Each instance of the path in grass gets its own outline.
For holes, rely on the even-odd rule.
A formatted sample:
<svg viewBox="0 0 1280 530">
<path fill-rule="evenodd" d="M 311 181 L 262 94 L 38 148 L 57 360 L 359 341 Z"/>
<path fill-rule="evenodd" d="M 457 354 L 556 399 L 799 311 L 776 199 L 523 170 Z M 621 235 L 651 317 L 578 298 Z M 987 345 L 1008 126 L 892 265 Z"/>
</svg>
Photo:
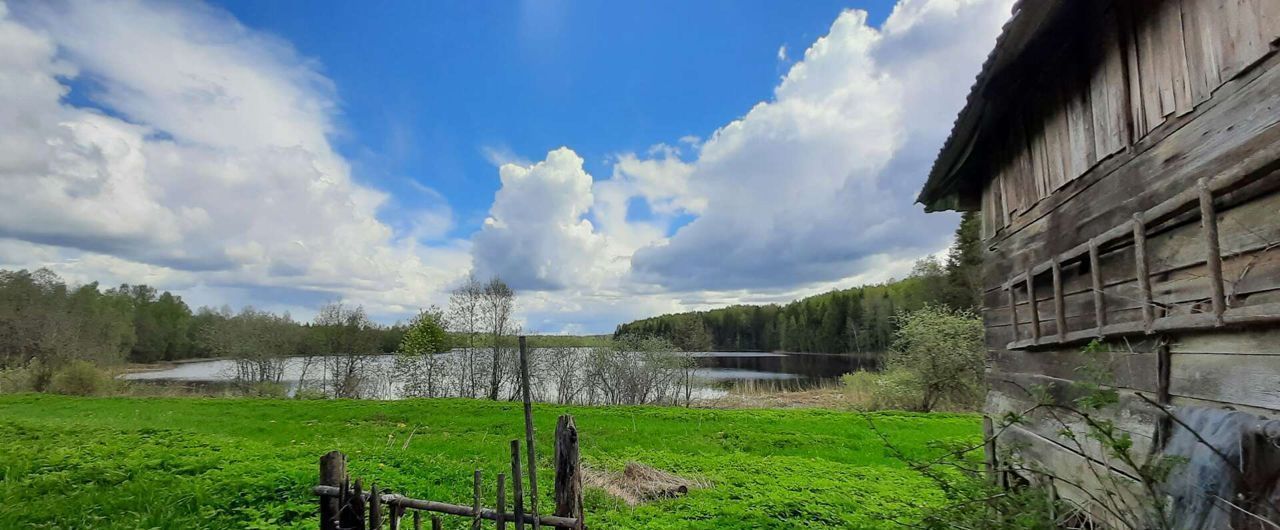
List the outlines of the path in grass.
<svg viewBox="0 0 1280 530">
<path fill-rule="evenodd" d="M 496 474 L 509 469 L 509 440 L 522 436 L 521 409 L 517 404 L 453 399 L 386 402 L 176 398 L 76 398 L 41 395 L 0 396 L 0 528 L 315 528 L 315 502 L 308 492 L 317 480 L 317 458 L 333 448 L 348 453 L 351 475 L 376 479 L 379 486 L 420 498 L 469 503 L 472 469 L 482 468 L 492 498 Z M 940 501 L 940 490 L 890 457 L 867 423 L 869 418 L 907 455 L 936 454 L 935 442 L 979 440 L 978 417 L 966 415 L 887 413 L 866 415 L 818 410 L 712 410 L 648 407 L 567 407 L 535 406 L 540 448 L 540 492 L 551 492 L 550 437 L 558 414 L 575 414 L 585 464 L 599 468 L 620 469 L 628 459 L 711 481 L 715 486 L 683 497 L 630 509 L 598 491 L 588 489 L 586 503 L 591 528 L 747 529 L 754 528 L 896 528 L 887 518 L 908 518 L 922 506 Z M 541 505 L 545 514 L 551 509 L 548 494 Z M 464 528 L 466 521 L 454 520 L 449 528 Z"/>
</svg>

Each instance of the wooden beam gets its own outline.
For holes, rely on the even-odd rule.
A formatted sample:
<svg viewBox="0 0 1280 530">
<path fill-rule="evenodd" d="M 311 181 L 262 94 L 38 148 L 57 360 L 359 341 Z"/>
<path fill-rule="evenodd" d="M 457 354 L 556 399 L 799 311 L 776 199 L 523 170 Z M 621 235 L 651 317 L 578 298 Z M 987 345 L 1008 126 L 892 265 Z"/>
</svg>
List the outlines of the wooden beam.
<svg viewBox="0 0 1280 530">
<path fill-rule="evenodd" d="M 1096 238 L 1089 240 L 1089 259 L 1091 278 L 1093 301 L 1095 313 L 1095 320 L 1098 337 L 1102 337 L 1102 330 L 1106 324 L 1106 308 L 1104 295 L 1102 274 L 1099 250 Z"/>
<path fill-rule="evenodd" d="M 1067 331 L 1065 303 L 1063 292 L 1063 287 L 1061 267 L 1060 262 L 1055 259 L 1052 264 L 1052 277 L 1056 327 L 1059 340 L 1065 339 Z"/>
<path fill-rule="evenodd" d="M 1019 339 L 1018 330 L 1018 323 L 1016 305 L 1016 294 L 1012 284 L 1006 283 L 1004 287 L 1007 293 L 1009 313 L 1010 315 L 1010 323 L 1012 330 L 1012 337 L 1015 341 Z"/>
<path fill-rule="evenodd" d="M 1212 308 L 1216 322 L 1220 327 L 1224 322 L 1224 313 L 1226 308 L 1217 217 L 1213 201 L 1212 191 L 1209 187 L 1207 179 L 1201 177 L 1197 184 L 1201 217 L 1202 232 L 1204 237 L 1206 254 L 1206 263 L 1210 274 L 1211 300 Z"/>
<path fill-rule="evenodd" d="M 1029 270 L 1026 274 L 1026 285 L 1028 293 L 1028 300 L 1031 318 L 1032 342 L 1038 342 L 1041 337 L 1041 332 L 1036 293 L 1034 283 L 1034 276 Z"/>
<path fill-rule="evenodd" d="M 1149 269 L 1146 252 L 1147 239 L 1145 223 L 1140 213 L 1134 213 L 1132 225 L 1133 241 L 1135 249 L 1135 275 L 1141 294 L 1141 309 L 1144 327 L 1149 334 L 1152 330 L 1154 319 L 1154 303 L 1152 299 Z"/>
</svg>

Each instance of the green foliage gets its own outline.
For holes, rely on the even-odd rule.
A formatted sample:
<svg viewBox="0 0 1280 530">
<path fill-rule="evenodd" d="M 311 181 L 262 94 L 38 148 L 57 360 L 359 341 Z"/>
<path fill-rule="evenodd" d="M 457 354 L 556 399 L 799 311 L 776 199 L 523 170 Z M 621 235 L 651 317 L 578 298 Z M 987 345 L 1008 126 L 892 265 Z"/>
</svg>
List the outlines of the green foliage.
<svg viewBox="0 0 1280 530">
<path fill-rule="evenodd" d="M 901 314 L 898 319 L 899 326 L 885 363 L 890 371 L 905 371 L 915 374 L 915 384 L 919 385 L 917 410 L 930 411 L 944 400 L 956 403 L 972 402 L 986 390 L 981 385 L 985 364 L 984 329 L 981 318 L 967 310 L 955 310 L 942 306 L 926 306 L 922 309 Z"/>
<path fill-rule="evenodd" d="M 53 375 L 50 387 L 51 392 L 60 394 L 82 396 L 89 396 L 101 394 L 112 388 L 114 382 L 110 375 L 103 372 L 90 362 L 84 361 L 72 361 L 60 369 Z"/>
<path fill-rule="evenodd" d="M 422 311 L 414 317 L 405 331 L 399 344 L 398 351 L 403 354 L 418 355 L 443 353 L 449 351 L 450 344 L 443 325 L 443 314 L 439 309 L 434 307 Z"/>
<path fill-rule="evenodd" d="M 452 399 L 396 401 L 127 398 L 75 398 L 33 394 L 0 397 L 0 499 L 0 528 L 315 528 L 316 460 L 335 448 L 348 454 L 351 475 L 410 496 L 465 504 L 470 502 L 472 470 L 483 471 L 485 499 L 494 499 L 496 474 L 509 471 L 507 440 L 523 437 L 519 403 Z M 542 514 L 552 512 L 552 435 L 558 414 L 574 413 L 581 435 L 584 464 L 614 471 L 633 460 L 712 483 L 683 497 L 630 508 L 596 489 L 587 489 L 586 508 L 591 527 L 613 529 L 897 528 L 946 501 L 943 489 L 888 455 L 868 427 L 867 418 L 905 454 L 923 460 L 936 457 L 939 441 L 973 444 L 979 439 L 979 418 L 969 415 L 887 413 L 865 414 L 810 410 L 709 410 L 651 407 L 569 407 L 542 405 L 535 407 Z M 446 517 L 446 529 L 468 528 L 470 520 Z"/>
<path fill-rule="evenodd" d="M 920 259 L 907 279 L 834 291 L 798 300 L 785 305 L 737 305 L 709 311 L 662 315 L 619 325 L 614 334 L 615 338 L 630 334 L 663 336 L 680 345 L 692 333 L 697 333 L 696 322 L 710 335 L 710 348 L 683 348 L 687 351 L 706 349 L 718 351 L 781 351 L 843 353 L 881 352 L 889 348 L 896 330 L 895 315 L 903 311 L 912 311 L 928 305 L 942 305 L 959 309 L 977 308 L 980 280 L 981 249 L 978 217 L 966 214 L 956 232 L 956 240 L 944 265 L 932 258 Z"/>
<path fill-rule="evenodd" d="M 918 408 L 920 404 L 922 387 L 919 376 L 915 371 L 901 369 L 889 369 L 881 372 L 859 371 L 841 376 L 842 385 L 847 394 L 853 394 L 853 406 L 861 410 L 912 410 Z"/>
</svg>

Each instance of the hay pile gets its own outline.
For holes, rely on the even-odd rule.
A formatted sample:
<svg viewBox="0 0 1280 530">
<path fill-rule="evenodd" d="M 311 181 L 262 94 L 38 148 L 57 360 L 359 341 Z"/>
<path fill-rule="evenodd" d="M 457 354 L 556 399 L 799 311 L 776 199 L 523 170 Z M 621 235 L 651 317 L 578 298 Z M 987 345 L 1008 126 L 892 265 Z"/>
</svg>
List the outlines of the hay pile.
<svg viewBox="0 0 1280 530">
<path fill-rule="evenodd" d="M 683 496 L 691 489 L 708 487 L 710 485 L 702 480 L 685 478 L 636 462 L 628 462 L 621 473 L 593 469 L 584 467 L 584 485 L 599 488 L 633 506 L 653 500 Z"/>
</svg>

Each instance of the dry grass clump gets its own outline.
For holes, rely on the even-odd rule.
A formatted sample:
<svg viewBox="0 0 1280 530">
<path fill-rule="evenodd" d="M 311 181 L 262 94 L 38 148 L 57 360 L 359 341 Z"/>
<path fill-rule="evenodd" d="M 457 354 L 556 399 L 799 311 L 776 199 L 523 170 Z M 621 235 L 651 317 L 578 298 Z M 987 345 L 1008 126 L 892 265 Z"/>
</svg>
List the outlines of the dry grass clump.
<svg viewBox="0 0 1280 530">
<path fill-rule="evenodd" d="M 709 483 L 704 480 L 686 478 L 635 462 L 628 462 L 621 473 L 595 469 L 584 466 L 584 485 L 599 488 L 632 506 L 655 500 L 683 496 L 691 489 L 710 487 Z"/>
</svg>

